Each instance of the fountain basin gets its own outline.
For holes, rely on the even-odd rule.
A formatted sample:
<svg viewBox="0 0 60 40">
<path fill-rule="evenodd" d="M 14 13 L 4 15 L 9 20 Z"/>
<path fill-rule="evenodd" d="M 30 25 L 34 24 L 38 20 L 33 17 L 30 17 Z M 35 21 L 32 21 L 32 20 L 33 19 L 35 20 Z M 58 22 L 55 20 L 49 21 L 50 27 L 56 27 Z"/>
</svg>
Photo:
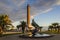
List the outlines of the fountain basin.
<svg viewBox="0 0 60 40">
<path fill-rule="evenodd" d="M 33 36 L 25 35 L 24 34 L 19 36 L 19 37 L 28 38 L 44 38 L 53 37 L 53 35 L 47 34 L 40 34 L 38 33 Z"/>
</svg>

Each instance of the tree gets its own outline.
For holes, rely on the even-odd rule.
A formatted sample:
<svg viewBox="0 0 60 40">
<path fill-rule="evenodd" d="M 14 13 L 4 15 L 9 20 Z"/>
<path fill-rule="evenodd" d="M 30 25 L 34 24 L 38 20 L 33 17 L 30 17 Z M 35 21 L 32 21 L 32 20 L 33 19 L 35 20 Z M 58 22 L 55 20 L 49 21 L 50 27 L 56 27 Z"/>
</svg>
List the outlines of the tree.
<svg viewBox="0 0 60 40">
<path fill-rule="evenodd" d="M 57 27 L 58 29 L 58 33 L 60 29 L 60 25 L 58 25 Z"/>
<path fill-rule="evenodd" d="M 22 32 L 23 34 L 26 26 L 26 22 L 25 21 L 21 21 Z"/>
<path fill-rule="evenodd" d="M 8 15 L 2 14 L 4 15 L 0 15 L 0 26 L 3 31 L 4 31 L 5 24 L 6 25 L 11 24 L 11 20 L 10 20 Z"/>
<path fill-rule="evenodd" d="M 48 29 L 49 30 L 50 29 L 52 33 L 53 26 L 51 24 Z"/>
<path fill-rule="evenodd" d="M 58 27 L 59 27 L 59 23 L 52 23 L 52 25 L 55 29 L 56 32 L 57 28 Z M 59 29 L 60 28 L 58 28 L 58 29 Z"/>
<path fill-rule="evenodd" d="M 32 26 L 36 27 L 40 27 L 34 20 L 33 18 L 31 25 L 32 23 Z"/>
<path fill-rule="evenodd" d="M 59 25 L 59 23 L 52 23 L 53 26 L 55 26 Z"/>
<path fill-rule="evenodd" d="M 21 26 L 22 25 L 17 25 L 18 30 Z"/>
<path fill-rule="evenodd" d="M 60 27 L 59 23 L 52 23 L 49 27 L 48 29 L 52 29 L 50 30 L 55 29 L 56 32 L 57 30 L 57 28 L 59 33 Z"/>
<path fill-rule="evenodd" d="M 32 23 L 32 26 L 36 27 L 34 28 L 38 27 L 41 33 L 41 31 L 42 27 L 37 24 L 34 20 L 33 18 L 31 25 Z"/>
<path fill-rule="evenodd" d="M 41 26 L 39 27 L 40 31 L 40 33 L 43 27 Z"/>
<path fill-rule="evenodd" d="M 35 22 L 33 18 L 31 25 L 32 23 L 32 26 L 36 27 L 37 24 Z"/>
</svg>

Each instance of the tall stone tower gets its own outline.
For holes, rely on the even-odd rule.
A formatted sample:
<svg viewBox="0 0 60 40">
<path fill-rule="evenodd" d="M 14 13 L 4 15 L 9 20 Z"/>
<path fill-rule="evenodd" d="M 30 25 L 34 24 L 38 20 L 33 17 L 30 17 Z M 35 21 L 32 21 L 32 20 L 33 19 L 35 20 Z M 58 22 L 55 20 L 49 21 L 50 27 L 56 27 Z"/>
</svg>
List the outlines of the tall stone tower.
<svg viewBox="0 0 60 40">
<path fill-rule="evenodd" d="M 27 23 L 29 30 L 33 30 L 35 28 L 31 25 L 30 20 L 30 16 L 31 18 L 30 13 L 30 5 L 28 3 L 27 8 Z"/>
<path fill-rule="evenodd" d="M 28 3 L 27 8 L 27 24 L 29 28 L 30 26 L 30 7 Z"/>
</svg>

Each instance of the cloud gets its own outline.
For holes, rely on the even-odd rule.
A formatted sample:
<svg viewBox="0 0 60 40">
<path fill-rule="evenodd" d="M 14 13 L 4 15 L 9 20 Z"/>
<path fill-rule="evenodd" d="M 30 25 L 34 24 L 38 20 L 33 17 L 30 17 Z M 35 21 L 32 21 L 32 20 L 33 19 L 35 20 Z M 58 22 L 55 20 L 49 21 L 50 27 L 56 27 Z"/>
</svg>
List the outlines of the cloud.
<svg viewBox="0 0 60 40">
<path fill-rule="evenodd" d="M 37 1 L 33 0 L 35 1 L 31 6 L 31 15 L 34 16 L 35 16 L 39 14 L 46 13 L 53 10 L 54 8 L 53 7 L 57 5 L 59 5 L 60 1 L 60 0 L 38 0 L 40 1 L 35 0 Z"/>
<path fill-rule="evenodd" d="M 42 11 L 42 13 L 46 13 L 54 9 L 52 8 L 50 8 L 44 11 Z"/>
<path fill-rule="evenodd" d="M 30 4 L 31 10 L 31 15 L 33 19 L 33 16 L 43 13 L 49 12 L 50 11 L 54 9 L 54 8 L 51 7 L 53 6 L 60 5 L 60 0 L 0 0 L 0 14 L 3 13 L 4 13 L 8 14 L 13 21 L 22 20 L 26 19 L 27 17 L 26 18 L 27 13 L 26 4 Z"/>
<path fill-rule="evenodd" d="M 55 0 L 57 1 L 56 4 L 56 5 L 60 5 L 60 0 Z"/>
<path fill-rule="evenodd" d="M 31 14 L 31 19 L 32 19 L 36 16 L 40 14 L 49 12 L 54 9 L 52 8 L 50 8 L 43 11 L 44 10 L 38 10 L 38 12 L 35 11 L 33 14 L 32 16 Z M 35 14 L 34 15 L 34 13 L 35 13 Z M 37 13 L 37 14 L 36 15 L 36 13 Z"/>
<path fill-rule="evenodd" d="M 25 0 L 12 0 L 12 1 L 15 5 L 19 7 L 24 4 Z"/>
<path fill-rule="evenodd" d="M 4 13 L 9 15 L 12 20 L 17 20 L 25 18 L 23 17 L 25 16 L 22 17 L 23 14 L 21 14 L 25 12 L 23 8 L 21 6 L 24 4 L 25 0 L 0 0 L 0 13 L 3 13 L 4 15 Z"/>
</svg>

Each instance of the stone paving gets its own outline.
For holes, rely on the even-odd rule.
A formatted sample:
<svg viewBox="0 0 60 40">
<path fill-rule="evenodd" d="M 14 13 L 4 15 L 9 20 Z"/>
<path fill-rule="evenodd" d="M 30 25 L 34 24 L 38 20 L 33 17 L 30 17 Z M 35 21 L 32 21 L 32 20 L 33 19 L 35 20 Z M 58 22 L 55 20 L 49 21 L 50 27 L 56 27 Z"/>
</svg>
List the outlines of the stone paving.
<svg viewBox="0 0 60 40">
<path fill-rule="evenodd" d="M 0 40 L 60 40 L 60 34 L 56 34 L 55 36 L 48 38 L 20 38 L 19 35 L 20 34 L 16 35 L 11 35 L 0 37 Z"/>
</svg>

